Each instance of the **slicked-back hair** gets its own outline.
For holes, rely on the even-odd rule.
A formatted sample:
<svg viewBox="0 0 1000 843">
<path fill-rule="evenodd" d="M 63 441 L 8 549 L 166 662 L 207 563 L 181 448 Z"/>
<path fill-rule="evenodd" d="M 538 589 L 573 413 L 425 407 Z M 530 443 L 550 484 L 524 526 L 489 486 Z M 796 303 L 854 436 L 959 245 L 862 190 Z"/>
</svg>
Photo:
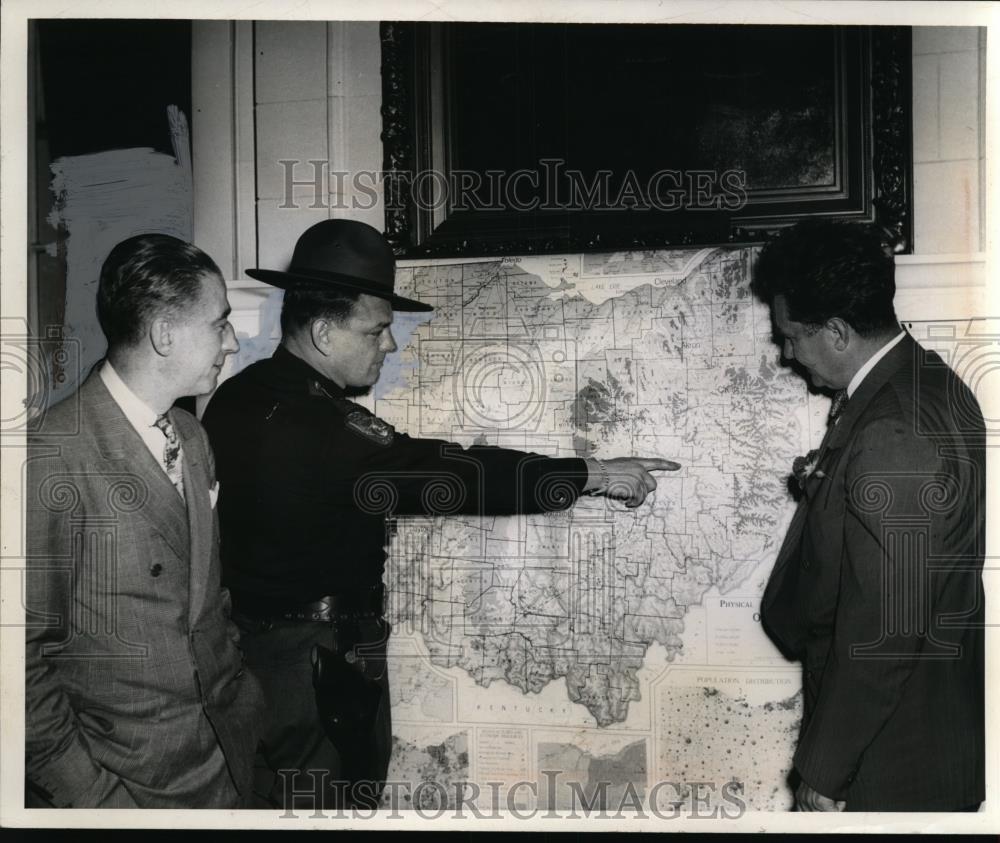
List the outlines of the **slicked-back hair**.
<svg viewBox="0 0 1000 843">
<path fill-rule="evenodd" d="M 308 327 L 314 319 L 325 318 L 342 325 L 350 316 L 355 304 L 359 299 L 362 292 L 335 288 L 324 290 L 291 288 L 284 292 L 280 321 L 283 336 L 290 336 Z"/>
<path fill-rule="evenodd" d="M 883 245 L 877 229 L 872 225 L 807 219 L 786 230 L 763 247 L 754 271 L 753 287 L 756 294 L 770 305 L 779 294 L 785 297 L 790 319 L 811 326 L 818 326 L 835 317 L 843 318 L 860 336 L 873 336 L 896 329 L 897 321 L 893 305 L 895 290 L 893 257 Z"/>
<path fill-rule="evenodd" d="M 198 300 L 206 276 L 221 276 L 221 272 L 213 260 L 199 248 L 172 236 L 161 234 L 144 234 L 124 240 L 113 248 L 102 266 L 97 297 L 97 312 L 100 325 L 108 341 L 109 348 L 136 346 L 155 317 L 175 315 Z"/>
</svg>

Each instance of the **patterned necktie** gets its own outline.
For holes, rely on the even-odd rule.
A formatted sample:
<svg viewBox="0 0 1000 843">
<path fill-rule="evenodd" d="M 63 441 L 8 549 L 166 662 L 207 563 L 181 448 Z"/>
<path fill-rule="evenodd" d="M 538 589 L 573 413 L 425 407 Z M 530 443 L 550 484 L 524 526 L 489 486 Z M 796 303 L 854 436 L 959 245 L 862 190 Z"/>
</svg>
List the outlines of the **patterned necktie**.
<svg viewBox="0 0 1000 843">
<path fill-rule="evenodd" d="M 164 449 L 164 461 L 168 477 L 183 499 L 184 496 L 182 470 L 182 453 L 181 446 L 174 427 L 166 415 L 160 415 L 155 422 L 155 426 L 164 434 L 166 441 Z"/>
<path fill-rule="evenodd" d="M 843 389 L 836 392 L 832 400 L 828 418 L 828 426 L 835 424 L 846 407 L 848 400 L 847 391 Z"/>
</svg>

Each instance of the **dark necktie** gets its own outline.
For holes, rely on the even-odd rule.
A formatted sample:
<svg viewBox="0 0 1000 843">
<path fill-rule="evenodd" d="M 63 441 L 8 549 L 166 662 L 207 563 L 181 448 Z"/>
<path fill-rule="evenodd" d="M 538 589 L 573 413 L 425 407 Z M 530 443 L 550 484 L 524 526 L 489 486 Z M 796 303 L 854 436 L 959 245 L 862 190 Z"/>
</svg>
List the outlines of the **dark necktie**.
<svg viewBox="0 0 1000 843">
<path fill-rule="evenodd" d="M 830 408 L 827 422 L 828 426 L 826 434 L 820 448 L 810 450 L 806 457 L 797 457 L 793 462 L 793 473 L 798 483 L 800 490 L 804 490 L 807 478 L 812 472 L 827 440 L 831 434 L 832 429 L 844 411 L 848 402 L 848 396 L 846 390 L 839 390 L 834 394 Z"/>
<path fill-rule="evenodd" d="M 184 495 L 182 471 L 182 455 L 181 446 L 174 427 L 166 415 L 161 415 L 156 419 L 155 426 L 164 434 L 166 441 L 164 449 L 164 461 L 168 477 L 183 499 Z"/>
</svg>

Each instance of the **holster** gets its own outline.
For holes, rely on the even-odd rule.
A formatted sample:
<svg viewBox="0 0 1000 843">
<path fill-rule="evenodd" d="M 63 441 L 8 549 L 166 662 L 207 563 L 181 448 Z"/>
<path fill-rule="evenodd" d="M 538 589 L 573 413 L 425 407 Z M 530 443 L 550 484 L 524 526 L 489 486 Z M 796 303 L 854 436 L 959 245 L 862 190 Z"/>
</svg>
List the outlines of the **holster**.
<svg viewBox="0 0 1000 843">
<path fill-rule="evenodd" d="M 338 733 L 345 728 L 355 731 L 360 727 L 367 729 L 373 722 L 376 705 L 382 694 L 382 686 L 365 675 L 359 665 L 348 662 L 344 655 L 321 645 L 315 645 L 313 649 L 313 682 L 319 710 L 324 721 L 324 726 Z"/>
<path fill-rule="evenodd" d="M 313 682 L 319 719 L 327 736 L 340 755 L 343 773 L 350 780 L 375 778 L 374 760 L 372 748 L 376 717 L 384 690 L 381 683 L 365 675 L 362 665 L 345 657 L 354 650 L 335 651 L 322 645 L 314 645 L 311 655 L 313 670 Z"/>
</svg>

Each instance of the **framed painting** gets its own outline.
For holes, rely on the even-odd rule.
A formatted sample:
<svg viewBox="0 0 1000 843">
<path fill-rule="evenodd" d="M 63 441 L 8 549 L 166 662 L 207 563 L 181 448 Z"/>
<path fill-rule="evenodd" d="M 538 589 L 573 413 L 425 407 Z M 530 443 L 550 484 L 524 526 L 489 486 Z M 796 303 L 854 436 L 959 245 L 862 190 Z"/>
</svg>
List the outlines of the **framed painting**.
<svg viewBox="0 0 1000 843">
<path fill-rule="evenodd" d="M 911 250 L 910 33 L 906 27 L 463 23 L 382 23 L 383 123 L 386 231 L 398 253 L 405 256 L 486 255 L 752 242 L 800 218 L 815 215 L 879 223 L 896 251 Z"/>
</svg>

